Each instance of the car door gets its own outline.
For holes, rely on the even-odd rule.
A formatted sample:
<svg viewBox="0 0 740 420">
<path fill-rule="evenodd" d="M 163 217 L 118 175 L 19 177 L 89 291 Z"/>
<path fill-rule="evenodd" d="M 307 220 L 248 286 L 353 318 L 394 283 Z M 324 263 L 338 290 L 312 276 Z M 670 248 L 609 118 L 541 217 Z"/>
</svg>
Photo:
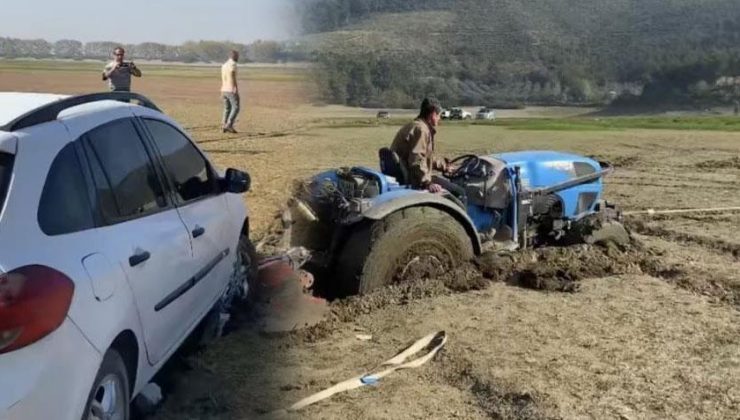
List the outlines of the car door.
<svg viewBox="0 0 740 420">
<path fill-rule="evenodd" d="M 146 146 L 133 118 L 122 118 L 96 128 L 83 136 L 83 148 L 95 185 L 95 208 L 101 220 L 100 234 L 104 241 L 103 247 L 105 256 L 123 268 L 135 298 L 143 329 L 148 358 L 151 364 L 159 362 L 178 342 L 195 320 L 193 310 L 181 296 L 186 294 L 195 269 L 189 235 L 173 203 L 168 199 L 164 185 L 155 168 L 151 152 Z"/>
<path fill-rule="evenodd" d="M 199 275 L 203 277 L 197 286 L 194 296 L 193 307 L 206 311 L 212 304 L 214 299 L 222 293 L 233 271 L 233 263 L 236 253 L 239 227 L 233 227 L 225 196 L 220 187 L 217 175 L 209 163 L 188 137 L 177 128 L 165 121 L 143 117 L 142 121 L 159 156 L 181 217 L 190 235 Z"/>
</svg>

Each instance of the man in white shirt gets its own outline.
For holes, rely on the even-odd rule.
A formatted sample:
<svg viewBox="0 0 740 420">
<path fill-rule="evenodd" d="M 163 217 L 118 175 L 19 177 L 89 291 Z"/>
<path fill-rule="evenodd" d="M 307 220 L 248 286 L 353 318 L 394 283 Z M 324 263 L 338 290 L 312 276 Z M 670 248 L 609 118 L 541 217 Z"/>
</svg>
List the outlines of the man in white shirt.
<svg viewBox="0 0 740 420">
<path fill-rule="evenodd" d="M 231 50 L 230 57 L 221 67 L 222 83 L 221 91 L 224 104 L 224 111 L 222 123 L 222 132 L 237 133 L 233 126 L 240 109 L 240 99 L 237 78 L 237 63 L 239 59 L 239 51 Z"/>
</svg>

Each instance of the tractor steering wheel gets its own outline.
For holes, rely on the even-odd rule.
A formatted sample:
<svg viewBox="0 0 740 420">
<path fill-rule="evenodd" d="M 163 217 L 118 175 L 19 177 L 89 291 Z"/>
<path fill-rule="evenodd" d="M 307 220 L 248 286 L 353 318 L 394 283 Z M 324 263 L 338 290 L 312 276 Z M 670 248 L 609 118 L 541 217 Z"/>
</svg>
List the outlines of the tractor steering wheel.
<svg viewBox="0 0 740 420">
<path fill-rule="evenodd" d="M 466 176 L 470 170 L 476 168 L 480 163 L 480 159 L 477 155 L 466 154 L 458 157 L 449 162 L 450 166 L 462 161 L 462 163 L 448 176 L 452 179 L 460 178 Z"/>
</svg>

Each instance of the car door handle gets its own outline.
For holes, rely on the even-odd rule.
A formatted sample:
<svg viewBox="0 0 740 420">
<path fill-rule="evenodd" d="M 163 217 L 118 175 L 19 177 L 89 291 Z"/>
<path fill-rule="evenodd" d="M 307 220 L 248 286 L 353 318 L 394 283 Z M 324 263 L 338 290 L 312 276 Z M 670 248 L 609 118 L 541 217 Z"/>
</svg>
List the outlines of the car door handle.
<svg viewBox="0 0 740 420">
<path fill-rule="evenodd" d="M 133 267 L 137 266 L 150 259 L 150 253 L 146 251 L 133 255 L 129 258 L 129 263 L 131 267 Z"/>
<path fill-rule="evenodd" d="M 193 238 L 197 238 L 205 234 L 205 228 L 198 226 L 192 231 L 192 234 Z"/>
</svg>

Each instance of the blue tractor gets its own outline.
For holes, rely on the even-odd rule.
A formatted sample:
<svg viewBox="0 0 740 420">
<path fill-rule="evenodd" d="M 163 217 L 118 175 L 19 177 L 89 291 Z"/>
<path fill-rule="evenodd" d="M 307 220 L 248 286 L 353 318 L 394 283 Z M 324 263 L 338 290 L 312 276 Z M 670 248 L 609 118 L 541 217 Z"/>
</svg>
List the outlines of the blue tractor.
<svg viewBox="0 0 740 420">
<path fill-rule="evenodd" d="M 448 187 L 444 193 L 438 194 L 412 189 L 406 185 L 407 174 L 397 155 L 386 148 L 379 150 L 381 171 L 363 167 L 342 168 L 321 173 L 312 178 L 291 203 L 291 243 L 311 249 L 317 261 L 330 270 L 330 290 L 340 296 L 365 294 L 385 285 L 407 278 L 439 274 L 484 252 L 514 250 L 547 245 L 570 244 L 575 242 L 626 241 L 629 233 L 622 227 L 620 210 L 603 200 L 603 177 L 612 170 L 609 164 L 579 155 L 550 151 L 526 151 L 479 156 L 464 155 L 452 160 L 453 171 L 442 180 Z"/>
</svg>

